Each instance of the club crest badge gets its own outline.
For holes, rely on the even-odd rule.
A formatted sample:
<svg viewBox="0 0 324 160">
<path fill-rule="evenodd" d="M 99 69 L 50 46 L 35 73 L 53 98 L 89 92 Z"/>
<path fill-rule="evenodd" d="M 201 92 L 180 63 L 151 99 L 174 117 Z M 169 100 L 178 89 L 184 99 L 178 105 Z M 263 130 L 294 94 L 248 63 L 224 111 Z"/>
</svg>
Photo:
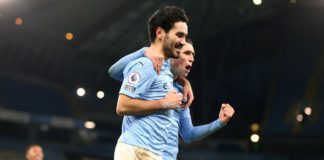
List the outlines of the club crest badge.
<svg viewBox="0 0 324 160">
<path fill-rule="evenodd" d="M 139 73 L 135 72 L 134 72 L 130 74 L 128 78 L 128 82 L 133 85 L 135 85 L 139 82 L 141 78 Z"/>
</svg>

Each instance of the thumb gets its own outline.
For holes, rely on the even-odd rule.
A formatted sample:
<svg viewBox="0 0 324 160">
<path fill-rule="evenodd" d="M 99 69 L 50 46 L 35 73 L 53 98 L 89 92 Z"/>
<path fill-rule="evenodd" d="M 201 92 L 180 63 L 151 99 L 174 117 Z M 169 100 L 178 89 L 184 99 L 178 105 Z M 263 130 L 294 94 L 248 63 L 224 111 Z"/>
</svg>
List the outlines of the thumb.
<svg viewBox="0 0 324 160">
<path fill-rule="evenodd" d="M 160 75 L 160 69 L 157 69 L 157 74 Z"/>
</svg>

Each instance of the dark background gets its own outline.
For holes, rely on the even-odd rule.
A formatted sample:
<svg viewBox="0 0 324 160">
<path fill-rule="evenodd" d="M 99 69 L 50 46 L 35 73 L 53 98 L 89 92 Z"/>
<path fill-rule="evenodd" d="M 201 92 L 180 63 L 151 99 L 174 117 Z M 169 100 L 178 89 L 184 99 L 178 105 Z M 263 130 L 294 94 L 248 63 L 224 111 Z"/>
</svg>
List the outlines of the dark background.
<svg viewBox="0 0 324 160">
<path fill-rule="evenodd" d="M 112 159 L 115 144 L 120 133 L 122 118 L 114 114 L 120 83 L 108 76 L 107 69 L 120 58 L 148 44 L 146 21 L 155 10 L 164 5 L 175 5 L 184 8 L 189 18 L 189 34 L 194 43 L 196 53 L 194 66 L 188 78 L 191 82 L 196 99 L 191 107 L 191 114 L 195 125 L 205 124 L 217 119 L 221 103 L 226 102 L 231 104 L 236 110 L 235 116 L 226 127 L 204 139 L 189 145 L 180 144 L 179 159 L 229 159 L 252 159 L 315 160 L 324 159 L 323 151 L 324 145 L 323 111 L 324 95 L 324 31 L 324 0 L 263 0 L 261 5 L 254 5 L 252 0 L 141 0 L 137 1 L 123 0 L 0 0 L 0 159 L 22 159 L 26 145 L 33 143 L 39 143 L 44 147 L 46 159 L 72 159 L 91 160 Z M 93 129 L 85 129 L 84 121 L 93 121 L 97 126 Z M 250 136 L 254 133 L 259 134 L 261 140 L 257 143 L 251 143 Z M 87 91 L 83 97 L 77 96 L 76 91 L 81 86 Z M 260 125 L 260 131 L 251 131 L 250 126 L 253 122 Z M 98 99 L 95 93 L 100 90 L 106 93 L 104 99 Z M 67 32 L 73 33 L 74 37 L 70 42 L 64 38 Z M 303 110 L 309 106 L 312 110 L 311 115 L 306 115 Z M 15 21 L 18 16 L 23 20 L 22 25 L 16 25 Z M 298 114 L 304 115 L 300 123 L 295 119 Z"/>
</svg>

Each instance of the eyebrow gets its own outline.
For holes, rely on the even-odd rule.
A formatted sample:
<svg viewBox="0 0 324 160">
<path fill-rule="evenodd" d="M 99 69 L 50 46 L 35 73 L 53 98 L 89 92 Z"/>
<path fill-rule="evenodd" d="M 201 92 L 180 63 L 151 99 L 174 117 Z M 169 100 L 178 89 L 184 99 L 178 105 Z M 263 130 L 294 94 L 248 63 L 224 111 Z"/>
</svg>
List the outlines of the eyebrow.
<svg viewBox="0 0 324 160">
<path fill-rule="evenodd" d="M 189 51 L 191 50 L 188 50 L 184 51 L 184 53 L 189 54 L 189 53 L 193 55 L 195 55 L 195 52 Z"/>
</svg>

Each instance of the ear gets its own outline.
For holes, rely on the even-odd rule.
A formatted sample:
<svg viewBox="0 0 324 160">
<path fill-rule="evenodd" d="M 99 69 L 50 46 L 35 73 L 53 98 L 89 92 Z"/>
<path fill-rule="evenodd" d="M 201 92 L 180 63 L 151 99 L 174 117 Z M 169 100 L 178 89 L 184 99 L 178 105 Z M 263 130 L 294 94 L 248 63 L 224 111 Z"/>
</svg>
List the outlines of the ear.
<svg viewBox="0 0 324 160">
<path fill-rule="evenodd" d="M 156 32 L 156 36 L 157 40 L 162 41 L 163 37 L 164 39 L 165 33 L 165 32 L 163 28 L 159 27 L 157 27 Z"/>
</svg>

